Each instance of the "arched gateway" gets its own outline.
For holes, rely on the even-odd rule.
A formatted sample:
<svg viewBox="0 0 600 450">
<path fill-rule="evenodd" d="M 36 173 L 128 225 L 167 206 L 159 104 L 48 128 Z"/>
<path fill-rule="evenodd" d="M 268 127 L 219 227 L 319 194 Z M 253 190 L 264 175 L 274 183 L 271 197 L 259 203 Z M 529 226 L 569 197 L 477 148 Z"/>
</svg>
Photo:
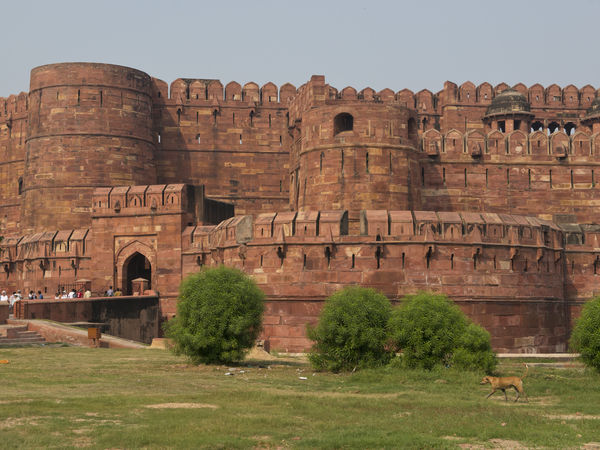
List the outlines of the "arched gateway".
<svg viewBox="0 0 600 450">
<path fill-rule="evenodd" d="M 123 284 L 122 289 L 125 295 L 133 295 L 132 281 L 138 278 L 143 278 L 148 280 L 148 288 L 150 289 L 152 285 L 152 269 L 150 261 L 142 254 L 138 252 L 134 252 L 124 263 L 123 268 L 123 275 L 122 280 Z"/>
</svg>

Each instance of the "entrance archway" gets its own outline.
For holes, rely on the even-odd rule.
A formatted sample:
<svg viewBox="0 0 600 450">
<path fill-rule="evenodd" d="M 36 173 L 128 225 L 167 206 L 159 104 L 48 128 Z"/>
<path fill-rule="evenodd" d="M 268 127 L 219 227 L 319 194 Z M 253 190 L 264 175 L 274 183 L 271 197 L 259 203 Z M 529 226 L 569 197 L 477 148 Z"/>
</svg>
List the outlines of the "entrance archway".
<svg viewBox="0 0 600 450">
<path fill-rule="evenodd" d="M 150 261 L 142 254 L 138 252 L 134 252 L 125 262 L 123 268 L 123 293 L 126 295 L 133 295 L 132 284 L 132 280 L 139 278 L 143 278 L 148 280 L 148 288 L 151 289 L 152 283 L 151 276 L 152 270 Z"/>
</svg>

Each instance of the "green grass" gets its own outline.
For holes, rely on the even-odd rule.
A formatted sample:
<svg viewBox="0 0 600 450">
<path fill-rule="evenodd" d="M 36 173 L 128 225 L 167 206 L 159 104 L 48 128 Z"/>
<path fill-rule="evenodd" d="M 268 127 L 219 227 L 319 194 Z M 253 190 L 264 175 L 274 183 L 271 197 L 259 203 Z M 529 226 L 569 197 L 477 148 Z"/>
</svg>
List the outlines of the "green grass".
<svg viewBox="0 0 600 450">
<path fill-rule="evenodd" d="M 483 445 L 489 447 L 512 444 L 496 440 L 513 441 L 528 447 L 568 448 L 600 440 L 600 375 L 580 367 L 562 369 L 547 367 L 532 367 L 524 383 L 530 403 L 505 402 L 501 393 L 485 400 L 490 387 L 477 384 L 483 374 L 442 370 L 437 372 L 405 371 L 398 369 L 367 370 L 350 374 L 314 373 L 303 360 L 249 361 L 247 367 L 239 366 L 234 376 L 224 376 L 230 367 L 188 365 L 185 359 L 160 350 L 125 350 L 58 347 L 44 348 L 1 349 L 0 358 L 11 362 L 0 366 L 0 448 L 32 447 L 157 448 L 457 448 L 460 444 Z M 521 374 L 523 369 L 520 361 L 502 361 L 499 370 L 502 374 Z M 164 404 L 192 404 L 195 408 L 165 408 Z"/>
</svg>

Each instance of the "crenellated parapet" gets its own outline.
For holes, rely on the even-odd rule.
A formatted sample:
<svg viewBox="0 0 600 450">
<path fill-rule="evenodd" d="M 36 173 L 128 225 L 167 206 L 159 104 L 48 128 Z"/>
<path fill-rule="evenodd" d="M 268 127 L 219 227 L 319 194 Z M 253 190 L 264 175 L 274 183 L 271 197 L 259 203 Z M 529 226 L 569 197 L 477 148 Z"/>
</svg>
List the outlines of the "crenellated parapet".
<svg viewBox="0 0 600 450">
<path fill-rule="evenodd" d="M 285 106 L 296 94 L 296 88 L 288 82 L 279 88 L 274 83 L 269 82 L 260 87 L 252 81 L 242 85 L 232 80 L 225 87 L 220 80 L 212 79 L 178 78 L 169 85 L 160 79 L 152 78 L 153 92 L 153 101 L 160 104 L 203 105 L 210 104 L 214 105 L 235 104 L 240 105 L 247 104 L 255 106 Z"/>
<path fill-rule="evenodd" d="M 572 232 L 562 228 L 552 222 L 535 217 L 488 213 L 458 212 L 365 210 L 360 212 L 360 233 L 354 234 L 348 230 L 348 211 L 330 211 L 282 212 L 265 213 L 255 216 L 237 216 L 226 220 L 215 226 L 187 226 L 185 233 L 185 245 L 188 250 L 246 245 L 318 242 L 325 243 L 355 240 L 367 242 L 379 242 L 383 244 L 403 242 L 451 243 L 455 245 L 503 245 L 511 247 L 538 248 L 550 251 L 563 251 L 563 238 L 568 243 Z M 591 231 L 577 228 L 577 233 L 600 240 L 600 229 Z"/>
<path fill-rule="evenodd" d="M 9 127 L 12 125 L 10 122 L 17 119 L 26 118 L 29 105 L 28 93 L 22 92 L 17 95 L 10 95 L 8 98 L 0 97 L 0 124 L 3 124 Z"/>
<path fill-rule="evenodd" d="M 47 298 L 54 295 L 56 286 L 74 286 L 79 274 L 93 269 L 89 266 L 93 248 L 90 244 L 91 239 L 89 229 L 70 229 L 68 230 L 55 230 L 42 232 L 21 236 L 7 236 L 0 244 L 0 271 L 3 272 L 4 286 L 7 290 L 23 289 L 24 294 L 29 290 L 41 290 Z"/>
<path fill-rule="evenodd" d="M 137 215 L 175 213 L 194 211 L 196 203 L 195 192 L 192 186 L 181 184 L 174 184 L 166 185 L 157 185 L 120 186 L 95 189 L 92 196 L 92 208 L 91 212 L 93 217 L 99 217 L 119 215 Z"/>
<path fill-rule="evenodd" d="M 478 162 L 488 160 L 508 162 L 515 159 L 544 160 L 554 163 L 568 163 L 573 160 L 594 162 L 600 157 L 600 134 L 577 131 L 568 136 L 564 131 L 556 131 L 552 133 L 537 131 L 528 133 L 518 130 L 507 132 L 496 130 L 488 131 L 474 129 L 464 133 L 455 129 L 449 130 L 444 133 L 434 129 L 429 129 L 422 134 L 420 141 L 420 151 L 431 158 L 450 159 L 459 159 Z"/>
<path fill-rule="evenodd" d="M 396 93 L 388 87 L 377 92 L 368 86 L 359 91 L 353 87 L 349 86 L 339 90 L 332 86 L 325 83 L 325 77 L 321 75 L 313 75 L 310 80 L 299 88 L 297 94 L 289 106 L 290 125 L 302 120 L 302 116 L 308 111 L 313 108 L 336 104 L 341 105 L 357 102 L 364 105 L 368 103 L 385 104 L 394 105 L 410 109 L 415 109 L 414 101 L 412 92 L 406 89 Z"/>
</svg>

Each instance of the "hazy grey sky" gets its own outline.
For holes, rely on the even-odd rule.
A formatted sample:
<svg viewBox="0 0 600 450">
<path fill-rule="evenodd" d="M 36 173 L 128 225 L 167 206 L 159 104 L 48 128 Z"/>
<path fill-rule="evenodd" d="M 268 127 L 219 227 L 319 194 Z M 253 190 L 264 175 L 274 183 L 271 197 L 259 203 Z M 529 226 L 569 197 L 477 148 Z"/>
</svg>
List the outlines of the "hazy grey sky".
<svg viewBox="0 0 600 450">
<path fill-rule="evenodd" d="M 551 84 L 600 87 L 600 0 L 538 0 L 354 1 L 303 0 L 291 2 L 280 0 L 229 1 L 75 0 L 1 0 L 3 56 L 0 72 L 0 97 L 28 90 L 30 69 L 42 64 L 71 61 L 93 61 L 131 66 L 170 83 L 178 77 L 219 79 L 225 84 L 230 81 L 264 83 L 271 81 L 279 86 L 288 81 L 299 87 L 313 74 L 324 74 L 327 82 L 339 89 L 349 85 L 359 89 L 369 86 L 376 90 L 388 87 L 396 91 L 406 87 L 415 91 L 426 88 L 436 92 L 441 89 L 445 80 L 500 83 Z"/>
</svg>

